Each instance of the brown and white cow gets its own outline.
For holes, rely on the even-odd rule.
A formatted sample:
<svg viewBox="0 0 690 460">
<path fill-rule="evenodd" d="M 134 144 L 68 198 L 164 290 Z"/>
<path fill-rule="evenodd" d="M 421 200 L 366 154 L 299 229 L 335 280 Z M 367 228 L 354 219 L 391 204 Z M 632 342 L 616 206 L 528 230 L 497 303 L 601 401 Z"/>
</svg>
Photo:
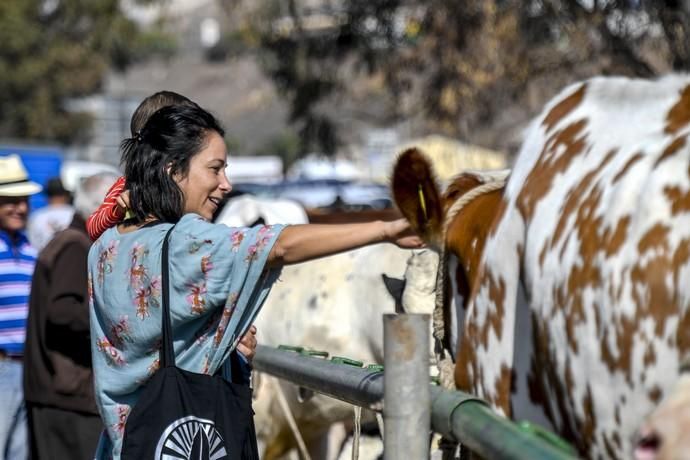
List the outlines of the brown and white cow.
<svg viewBox="0 0 690 460">
<path fill-rule="evenodd" d="M 690 350 L 690 109 L 690 76 L 672 75 L 654 81 L 619 78 L 595 78 L 569 87 L 551 101 L 527 130 L 525 140 L 503 194 L 495 224 L 487 240 L 478 277 L 471 290 L 457 361 L 456 382 L 459 388 L 481 395 L 508 416 L 550 421 L 551 427 L 574 444 L 582 456 L 590 458 L 632 458 L 634 433 L 645 416 L 668 395 Z"/>
<path fill-rule="evenodd" d="M 468 171 L 460 174 L 451 181 L 442 193 L 429 159 L 420 151 L 413 148 L 402 153 L 397 159 L 392 176 L 392 190 L 395 202 L 417 233 L 435 249 L 448 255 L 448 278 L 441 288 L 445 291 L 443 297 L 451 297 L 445 313 L 444 346 L 454 352 L 457 340 L 458 324 L 462 324 L 472 282 L 476 278 L 484 246 L 501 201 L 503 185 L 508 174 L 508 170 L 488 171 Z"/>
</svg>

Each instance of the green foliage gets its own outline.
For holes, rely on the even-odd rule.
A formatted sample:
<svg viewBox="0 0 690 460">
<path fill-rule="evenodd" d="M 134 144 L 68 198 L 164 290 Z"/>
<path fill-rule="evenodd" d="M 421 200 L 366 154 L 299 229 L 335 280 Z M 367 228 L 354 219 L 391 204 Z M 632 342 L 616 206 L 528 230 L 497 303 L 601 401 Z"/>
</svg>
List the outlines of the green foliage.
<svg viewBox="0 0 690 460">
<path fill-rule="evenodd" d="M 536 106 L 534 82 L 547 82 L 550 86 L 541 85 L 537 99 L 550 95 L 565 84 L 597 74 L 616 74 L 649 76 L 670 70 L 690 68 L 690 9 L 682 2 L 634 2 L 628 1 L 584 2 L 573 0 L 483 0 L 461 1 L 433 0 L 344 0 L 340 2 L 315 2 L 320 10 L 313 11 L 314 2 L 263 0 L 259 9 L 262 19 L 254 24 L 261 38 L 262 65 L 289 103 L 291 120 L 299 130 L 304 149 L 313 146 L 325 153 L 331 153 L 337 148 L 344 101 L 352 101 L 366 75 L 381 83 L 351 109 L 361 121 L 361 113 L 376 105 L 375 97 L 386 95 L 393 101 L 377 120 L 365 120 L 374 126 L 416 118 L 424 119 L 425 129 L 465 138 L 501 117 L 506 108 L 512 105 Z"/>
<path fill-rule="evenodd" d="M 134 56 L 137 61 L 145 60 L 154 57 L 165 59 L 170 59 L 178 52 L 178 44 L 176 38 L 159 27 L 155 27 L 139 33 L 135 42 L 130 49 L 130 54 Z"/>
<path fill-rule="evenodd" d="M 39 0 L 0 1 L 0 105 L 0 136 L 54 142 L 69 143 L 79 138 L 89 126 L 90 120 L 85 114 L 68 112 L 64 103 L 69 99 L 93 94 L 101 88 L 106 71 L 110 68 L 123 69 L 136 57 L 133 52 L 140 37 L 136 26 L 120 12 L 120 0 L 61 0 L 54 2 Z"/>
<path fill-rule="evenodd" d="M 327 10 L 305 16 L 294 0 L 282 3 L 283 8 L 278 8 L 276 2 L 264 2 L 262 23 L 257 25 L 261 38 L 261 47 L 264 52 L 261 61 L 264 69 L 290 103 L 290 120 L 298 127 L 302 151 L 316 150 L 327 154 L 334 154 L 340 142 L 337 124 L 332 115 L 318 108 L 321 102 L 345 90 L 348 82 L 343 80 L 342 65 L 348 57 L 355 56 L 357 63 L 371 73 L 384 62 L 390 49 L 400 41 L 393 32 L 393 15 L 400 2 L 396 0 L 382 0 L 374 2 L 367 0 L 352 0 L 346 3 L 346 11 Z"/>
</svg>

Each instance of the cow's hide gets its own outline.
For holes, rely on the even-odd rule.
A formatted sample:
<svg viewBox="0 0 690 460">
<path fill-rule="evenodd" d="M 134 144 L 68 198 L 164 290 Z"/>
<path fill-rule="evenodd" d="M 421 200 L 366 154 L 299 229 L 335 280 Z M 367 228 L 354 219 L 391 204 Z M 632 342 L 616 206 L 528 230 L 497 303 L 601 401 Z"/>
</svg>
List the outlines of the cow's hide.
<svg viewBox="0 0 690 460">
<path fill-rule="evenodd" d="M 590 458 L 631 458 L 632 438 L 640 422 L 668 393 L 679 374 L 679 361 L 690 349 L 690 146 L 688 142 L 690 115 L 690 76 L 672 75 L 654 82 L 621 78 L 597 78 L 571 86 L 553 99 L 526 132 L 526 137 L 505 190 L 497 224 L 485 245 L 482 272 L 469 302 L 455 377 L 460 388 L 482 395 L 503 412 L 517 418 L 531 418 L 548 423 L 576 446 L 581 455 Z"/>
</svg>

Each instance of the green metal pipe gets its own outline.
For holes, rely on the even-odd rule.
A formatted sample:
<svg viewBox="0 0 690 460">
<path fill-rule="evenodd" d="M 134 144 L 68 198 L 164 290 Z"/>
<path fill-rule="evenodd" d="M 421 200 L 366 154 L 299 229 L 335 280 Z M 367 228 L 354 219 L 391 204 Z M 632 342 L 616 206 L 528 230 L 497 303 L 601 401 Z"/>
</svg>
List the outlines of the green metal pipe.
<svg viewBox="0 0 690 460">
<path fill-rule="evenodd" d="M 497 414 L 482 400 L 463 392 L 446 390 L 431 384 L 431 429 L 448 438 L 458 440 L 485 459 L 530 460 L 540 459 L 569 460 L 578 458 L 574 449 L 555 435 L 539 436 L 530 431 L 521 429 L 518 425 Z M 359 406 L 371 408 L 380 407 L 383 396 L 383 372 L 334 363 L 321 358 L 314 358 L 300 353 L 281 350 L 259 345 L 254 360 L 255 368 L 309 389 Z"/>
<path fill-rule="evenodd" d="M 516 424 L 498 415 L 482 400 L 463 392 L 443 390 L 437 387 L 432 387 L 432 426 L 435 431 L 448 438 L 461 442 L 484 459 L 533 459 L 571 460 L 578 458 L 574 449 L 555 435 L 551 435 L 551 439 L 557 439 L 555 444 L 522 429 Z"/>
</svg>

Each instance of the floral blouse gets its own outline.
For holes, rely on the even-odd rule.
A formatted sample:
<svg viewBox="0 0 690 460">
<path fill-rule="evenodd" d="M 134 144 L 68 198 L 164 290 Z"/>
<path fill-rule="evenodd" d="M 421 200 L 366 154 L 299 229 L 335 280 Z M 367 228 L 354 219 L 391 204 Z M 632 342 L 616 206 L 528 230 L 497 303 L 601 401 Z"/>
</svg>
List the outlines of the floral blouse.
<svg viewBox="0 0 690 460">
<path fill-rule="evenodd" d="M 125 422 L 145 383 L 159 369 L 159 352 L 161 345 L 161 250 L 164 237 L 171 224 L 161 223 L 121 235 L 115 227 L 108 230 L 91 247 L 88 260 L 91 334 L 96 401 L 107 434 L 99 444 L 97 459 L 119 458 Z M 279 273 L 279 269 L 264 269 L 268 255 L 283 227 L 279 225 L 244 228 L 231 228 L 221 224 L 212 224 L 195 214 L 187 214 L 178 222 L 169 239 L 171 317 L 176 361 L 177 366 L 188 371 L 210 374 L 216 373 L 254 320 Z"/>
</svg>

